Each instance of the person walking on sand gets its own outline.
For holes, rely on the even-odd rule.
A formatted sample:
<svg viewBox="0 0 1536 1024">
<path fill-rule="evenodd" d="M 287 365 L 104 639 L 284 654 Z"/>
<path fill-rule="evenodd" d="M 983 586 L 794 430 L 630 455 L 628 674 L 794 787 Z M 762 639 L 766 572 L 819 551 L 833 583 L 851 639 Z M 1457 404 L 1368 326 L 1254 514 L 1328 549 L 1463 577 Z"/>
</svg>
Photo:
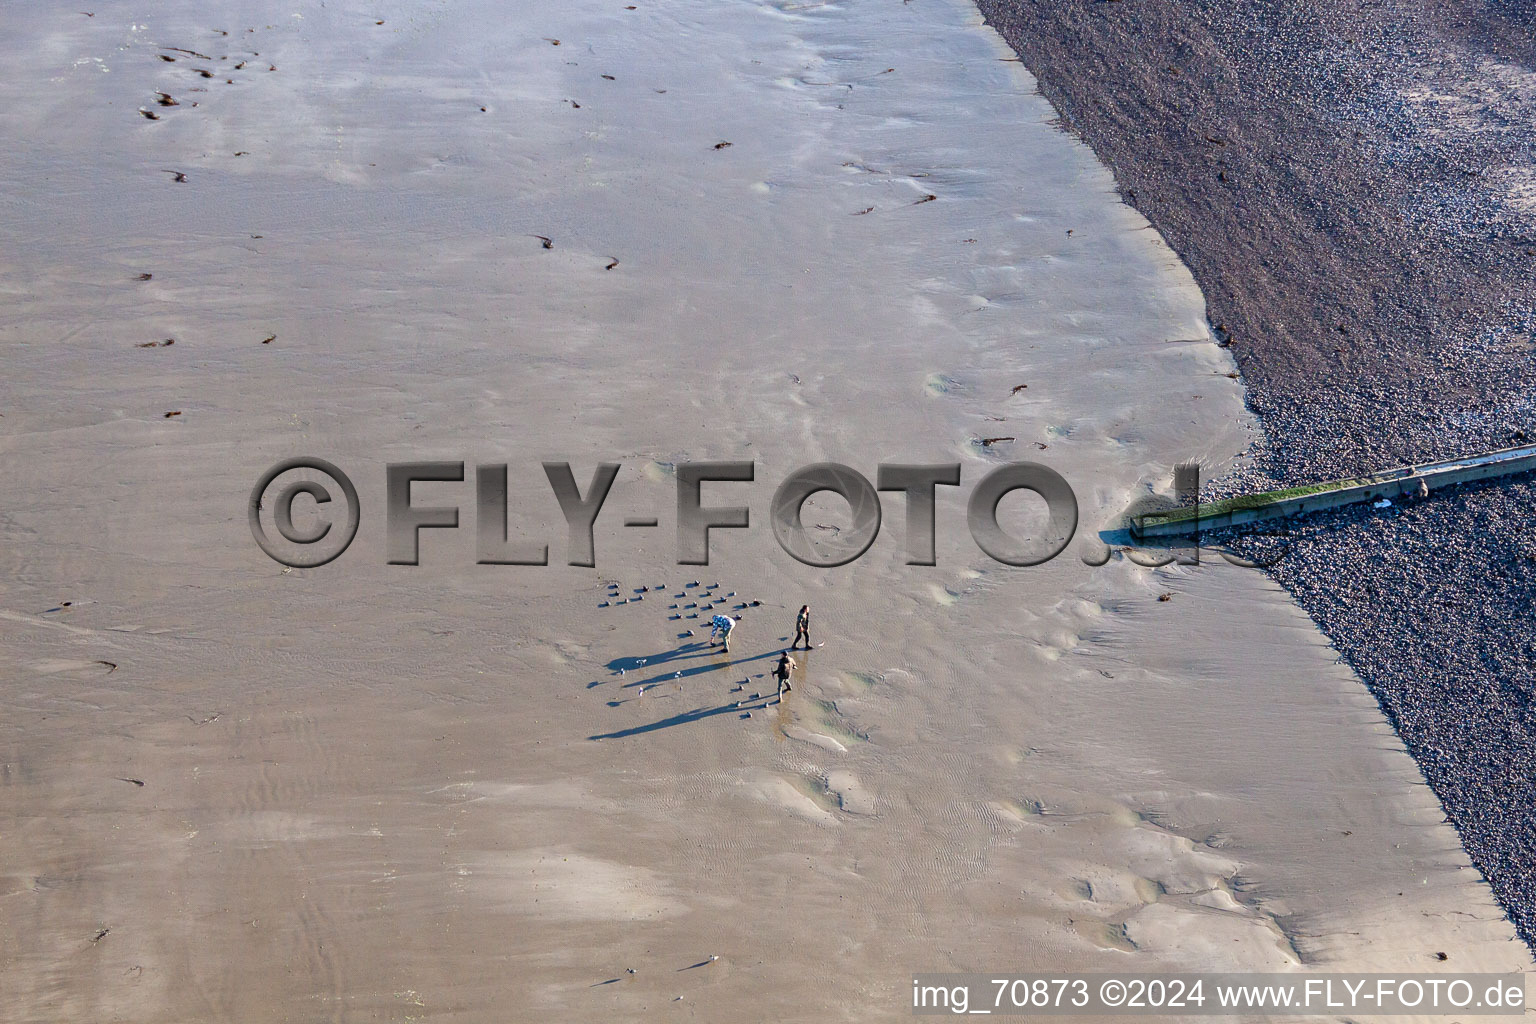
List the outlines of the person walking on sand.
<svg viewBox="0 0 1536 1024">
<path fill-rule="evenodd" d="M 715 642 L 717 635 L 721 640 L 724 653 L 729 654 L 729 642 L 731 633 L 737 624 L 737 620 L 725 615 L 716 615 L 711 619 L 712 630 L 710 640 L 711 645 Z"/>
<path fill-rule="evenodd" d="M 778 683 L 778 699 L 781 703 L 784 693 L 792 690 L 789 680 L 797 665 L 788 652 L 784 651 L 772 672 Z"/>
<path fill-rule="evenodd" d="M 799 610 L 796 621 L 795 635 L 791 649 L 795 649 L 803 638 L 808 651 L 812 646 L 809 636 L 809 605 L 807 604 Z"/>
</svg>

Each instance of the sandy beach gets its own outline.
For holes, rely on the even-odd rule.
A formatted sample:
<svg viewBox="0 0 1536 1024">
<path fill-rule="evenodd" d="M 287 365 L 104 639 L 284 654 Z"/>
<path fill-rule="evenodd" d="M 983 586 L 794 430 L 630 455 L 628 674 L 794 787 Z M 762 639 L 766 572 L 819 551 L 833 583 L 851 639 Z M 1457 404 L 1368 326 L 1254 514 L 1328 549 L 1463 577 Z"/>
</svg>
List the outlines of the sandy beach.
<svg viewBox="0 0 1536 1024">
<path fill-rule="evenodd" d="M 1089 143 L 1114 171 L 1121 195 L 1147 216 L 1194 272 L 1218 335 L 1231 348 L 1264 432 L 1248 466 L 1213 483 L 1223 492 L 1305 483 L 1528 443 L 1536 434 L 1531 345 L 1536 317 L 1536 195 L 1531 178 L 1536 139 L 1536 19 L 1528 3 L 1395 0 L 1367 6 L 1331 0 L 1268 3 L 1150 0 L 1131 9 L 1092 3 L 982 0 L 980 7 L 1022 55 L 1070 130 Z M 1319 516 L 1280 530 L 1286 536 L 1240 540 L 1286 553 L 1273 572 L 1372 690 L 1445 807 L 1465 846 L 1527 943 L 1536 941 L 1536 737 L 1531 727 L 1533 649 L 1529 624 L 1536 585 L 1536 551 L 1524 526 L 1535 492 L 1528 477 L 1438 493 L 1430 500 Z"/>
<path fill-rule="evenodd" d="M 1098 534 L 1195 458 L 1213 475 L 1244 464 L 1262 438 L 1194 279 L 970 3 L 712 2 L 363 5 L 348 1 L 281 11 L 239 3 L 8 11 L 0 111 L 5 307 L 0 317 L 0 915 L 0 1021 L 905 1020 L 913 972 L 990 970 L 1525 971 L 1529 954 L 1371 693 L 1281 584 L 1218 559 L 1154 569 L 1105 550 Z M 774 487 L 796 467 L 844 462 L 873 479 L 879 462 L 961 463 L 962 486 L 939 489 L 936 566 L 906 565 L 902 497 L 886 494 L 881 536 L 855 563 L 813 569 L 781 551 L 767 522 Z M 254 544 L 245 511 L 253 483 L 278 460 L 326 458 L 357 482 L 362 524 L 351 548 L 327 566 L 286 570 Z M 509 465 L 509 538 L 549 545 L 550 566 L 476 565 L 474 482 L 417 484 L 416 503 L 459 507 L 459 529 L 422 531 L 419 566 L 386 564 L 386 465 L 428 459 Z M 964 528 L 967 495 L 986 472 L 1011 460 L 1042 461 L 1070 481 L 1080 506 L 1077 539 L 1049 564 L 1014 569 L 986 558 Z M 753 460 L 753 483 L 708 485 L 708 503 L 749 505 L 751 528 L 714 531 L 708 566 L 676 565 L 676 467 L 705 460 Z M 569 462 L 583 488 L 601 461 L 621 466 L 595 530 L 596 567 L 573 567 L 543 461 Z M 808 602 L 816 638 L 781 705 L 767 673 Z M 710 614 L 740 614 L 729 656 L 701 645 Z M 836 538 L 848 513 L 815 498 L 805 522 Z M 1020 500 L 1002 518 L 1022 534 L 1044 517 Z"/>
</svg>

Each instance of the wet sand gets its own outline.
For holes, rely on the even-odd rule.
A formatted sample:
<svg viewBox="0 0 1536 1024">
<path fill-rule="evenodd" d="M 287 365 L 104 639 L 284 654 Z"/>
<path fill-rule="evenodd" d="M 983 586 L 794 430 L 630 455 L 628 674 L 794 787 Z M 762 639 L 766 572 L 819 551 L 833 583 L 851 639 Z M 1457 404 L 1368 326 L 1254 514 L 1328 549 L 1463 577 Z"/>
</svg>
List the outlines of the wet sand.
<svg viewBox="0 0 1536 1024">
<path fill-rule="evenodd" d="M 1115 172 L 1119 192 L 1165 235 L 1202 285 L 1217 332 L 1231 347 L 1266 435 L 1247 466 L 1218 485 L 1227 491 L 1315 481 L 1526 443 L 1536 436 L 1536 375 L 1530 355 L 1536 324 L 1536 195 L 1531 160 L 1536 148 L 1536 24 L 1529 5 L 1503 2 L 1234 2 L 981 0 L 980 8 L 1021 53 L 1069 128 L 1088 142 Z M 1529 727 L 1534 677 L 1530 624 L 1536 557 L 1525 523 L 1536 489 L 1519 480 L 1445 494 L 1385 511 L 1326 515 L 1291 531 L 1275 573 L 1372 689 L 1456 824 L 1466 847 L 1528 943 L 1536 939 L 1536 736 Z"/>
<path fill-rule="evenodd" d="M 16 14 L 4 111 L 5 226 L 29 257 L 9 264 L 0 332 L 0 594 L 0 943 L 8 1019 L 903 1020 L 912 970 L 1398 969 L 1521 970 L 1528 957 L 1375 704 L 1284 591 L 1250 570 L 1098 562 L 1097 532 L 1190 456 L 1227 467 L 1256 435 L 1192 278 L 1085 147 L 1060 132 L 1031 79 L 968 5 L 730 4 L 678 0 L 646 7 L 445 5 L 419 10 L 329 4 L 273 25 L 239 9 L 166 8 L 149 21 L 128 5 Z M 419 485 L 418 501 L 461 506 L 459 531 L 426 531 L 419 567 L 385 564 L 384 464 L 421 458 L 510 463 L 512 533 L 565 555 L 565 530 L 538 462 L 569 459 L 582 483 L 599 460 L 623 466 L 597 528 L 597 569 L 475 565 L 472 483 Z M 960 461 L 966 486 L 940 497 L 937 567 L 906 566 L 898 502 L 871 552 L 839 570 L 810 570 L 779 551 L 765 518 L 773 486 L 794 467 L 827 458 L 873 473 L 878 461 Z M 298 453 L 331 459 L 358 482 L 363 528 L 330 566 L 286 572 L 255 549 L 244 515 L 249 488 L 268 465 Z M 964 498 L 981 474 L 1010 457 L 1044 460 L 1072 481 L 1082 510 L 1079 542 L 1049 565 L 1011 570 L 985 558 L 963 530 Z M 673 565 L 676 464 L 754 458 L 758 481 L 708 492 L 752 506 L 753 529 L 716 532 L 709 567 Z M 786 703 L 767 707 L 768 669 L 808 600 L 818 638 Z M 728 658 L 700 646 L 702 622 L 721 607 L 743 614 Z M 807 520 L 834 533 L 842 512 L 813 502 Z M 623 528 L 623 515 L 658 515 L 655 532 Z"/>
</svg>

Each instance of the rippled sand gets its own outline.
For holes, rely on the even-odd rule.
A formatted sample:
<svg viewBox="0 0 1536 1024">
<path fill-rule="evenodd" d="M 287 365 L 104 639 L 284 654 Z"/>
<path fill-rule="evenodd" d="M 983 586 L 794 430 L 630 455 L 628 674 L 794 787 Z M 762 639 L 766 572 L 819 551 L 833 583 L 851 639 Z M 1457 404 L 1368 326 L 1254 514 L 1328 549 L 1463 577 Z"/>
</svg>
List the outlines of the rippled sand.
<svg viewBox="0 0 1536 1024">
<path fill-rule="evenodd" d="M 1187 273 L 1083 147 L 1057 131 L 1027 75 L 966 4 L 536 3 L 337 5 L 274 16 L 232 5 L 9 11 L 0 163 L 7 180 L 0 389 L 0 936 L 8 1019 L 905 1020 L 909 973 L 930 970 L 1415 969 L 1443 950 L 1457 969 L 1520 969 L 1525 956 L 1373 702 L 1286 597 L 1257 574 L 1215 562 L 1160 570 L 1101 555 L 1096 533 L 1187 458 L 1226 466 L 1251 440 L 1240 391 Z M 460 530 L 424 532 L 419 567 L 385 564 L 384 464 L 425 458 L 510 463 L 512 533 L 565 558 L 565 528 L 538 463 L 569 459 L 582 486 L 599 460 L 623 466 L 596 528 L 597 569 L 475 565 L 473 482 L 417 485 L 417 503 L 461 506 Z M 797 465 L 843 461 L 872 477 L 879 461 L 961 462 L 964 486 L 940 491 L 937 567 L 905 565 L 902 498 L 887 495 L 883 535 L 861 560 L 833 571 L 802 567 L 778 549 L 765 517 L 774 486 Z M 246 496 L 268 465 L 299 453 L 331 459 L 359 484 L 363 525 L 352 548 L 329 566 L 285 572 L 253 544 Z M 995 464 L 1029 457 L 1068 477 L 1081 504 L 1078 540 L 1049 565 L 1012 570 L 982 556 L 962 526 L 969 489 Z M 705 459 L 755 459 L 755 483 L 707 485 L 707 504 L 750 504 L 753 529 L 715 531 L 709 567 L 674 566 L 675 465 Z M 809 601 L 817 639 L 785 704 L 764 707 L 770 666 Z M 698 646 L 709 614 L 747 604 L 728 659 Z M 825 502 L 806 509 L 812 528 L 841 522 Z M 658 530 L 625 529 L 625 515 L 660 517 Z"/>
</svg>

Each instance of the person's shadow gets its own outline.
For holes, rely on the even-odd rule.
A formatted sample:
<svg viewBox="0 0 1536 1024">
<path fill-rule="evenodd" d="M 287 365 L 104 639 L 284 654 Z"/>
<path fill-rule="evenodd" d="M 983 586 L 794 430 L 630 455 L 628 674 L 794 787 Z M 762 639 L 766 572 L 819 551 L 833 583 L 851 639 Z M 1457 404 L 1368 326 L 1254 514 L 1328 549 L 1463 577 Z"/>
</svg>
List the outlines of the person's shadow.
<svg viewBox="0 0 1536 1024">
<path fill-rule="evenodd" d="M 711 651 L 712 647 L 707 641 L 693 641 L 669 650 L 644 656 L 634 656 L 617 658 L 610 661 L 605 666 L 615 675 L 621 672 L 631 672 L 643 668 L 649 668 L 691 657 L 703 656 Z"/>
<path fill-rule="evenodd" d="M 739 703 L 733 701 L 713 707 L 703 707 L 680 713 L 649 724 L 588 737 L 592 740 L 623 738 L 699 721 L 720 714 L 757 710 L 768 706 L 777 697 L 776 693 L 747 699 Z M 730 658 L 722 654 L 722 660 L 709 664 L 701 664 L 624 684 L 625 688 L 640 687 L 692 677 L 765 659 L 778 657 L 780 651 L 773 649 L 760 654 L 741 658 Z M 691 644 L 668 653 L 684 657 L 708 652 L 698 650 L 699 644 Z M 641 659 L 617 659 L 609 665 L 631 661 Z M 662 663 L 675 662 L 678 657 L 667 657 Z M 655 659 L 647 658 L 645 667 L 649 668 Z M 629 701 L 613 701 L 609 706 L 616 706 Z"/>
</svg>

